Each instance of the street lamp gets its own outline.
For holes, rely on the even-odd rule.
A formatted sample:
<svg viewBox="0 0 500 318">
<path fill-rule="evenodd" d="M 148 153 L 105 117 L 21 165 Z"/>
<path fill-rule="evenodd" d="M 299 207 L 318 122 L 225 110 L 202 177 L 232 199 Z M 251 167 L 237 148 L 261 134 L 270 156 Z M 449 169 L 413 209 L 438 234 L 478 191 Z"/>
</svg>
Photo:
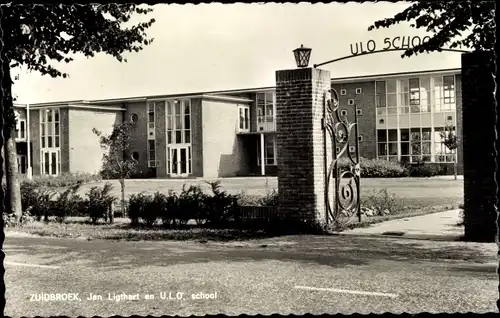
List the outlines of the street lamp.
<svg viewBox="0 0 500 318">
<path fill-rule="evenodd" d="M 305 48 L 302 44 L 301 47 L 294 50 L 294 54 L 297 66 L 297 67 L 302 68 L 304 68 L 308 66 L 311 52 L 311 48 Z"/>
</svg>

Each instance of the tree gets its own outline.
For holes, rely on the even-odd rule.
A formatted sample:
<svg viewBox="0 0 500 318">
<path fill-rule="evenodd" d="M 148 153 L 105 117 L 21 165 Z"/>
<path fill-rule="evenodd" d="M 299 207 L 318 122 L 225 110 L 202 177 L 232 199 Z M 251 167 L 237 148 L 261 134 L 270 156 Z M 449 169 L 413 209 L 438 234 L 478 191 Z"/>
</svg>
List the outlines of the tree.
<svg viewBox="0 0 500 318">
<path fill-rule="evenodd" d="M 121 206 L 122 216 L 125 212 L 125 179 L 129 178 L 136 168 L 137 162 L 129 156 L 132 123 L 127 121 L 113 125 L 113 132 L 108 135 L 104 135 L 94 127 L 92 131 L 95 135 L 99 137 L 99 142 L 105 153 L 103 154 L 101 175 L 106 179 L 119 179 L 121 190 Z M 113 212 L 111 212 L 110 219 L 110 223 L 113 223 L 114 217 Z"/>
<path fill-rule="evenodd" d="M 417 46 L 408 48 L 401 57 L 407 56 L 409 57 L 415 54 L 426 52 L 438 51 L 447 46 L 452 49 L 465 47 L 478 51 L 486 51 L 493 50 L 496 36 L 495 11 L 495 1 L 420 1 L 412 4 L 407 8 L 393 17 L 377 21 L 373 25 L 369 26 L 368 31 L 381 28 L 388 28 L 402 22 L 411 22 L 410 26 L 418 29 L 425 28 L 427 32 L 432 33 L 430 40 Z"/>
<path fill-rule="evenodd" d="M 5 141 L 0 140 L 0 146 L 4 146 L 7 168 L 7 195 L 11 193 L 7 206 L 11 206 L 15 211 L 17 220 L 21 215 L 19 182 L 17 174 L 17 160 L 15 150 L 15 141 L 12 132 L 15 122 L 13 115 L 11 68 L 24 65 L 28 70 L 39 72 L 43 75 L 65 78 L 69 75 L 60 71 L 50 62 L 68 63 L 73 60 L 73 55 L 79 53 L 87 57 L 92 57 L 99 53 L 111 55 L 121 62 L 127 62 L 123 56 L 125 52 L 139 52 L 143 47 L 152 43 L 153 39 L 147 39 L 146 30 L 156 21 L 152 18 L 144 22 L 132 23 L 131 19 L 137 15 L 147 15 L 152 9 L 133 4 L 91 4 L 87 5 L 71 4 L 39 5 L 35 4 L 25 5 L 12 4 L 0 7 L 0 20 L 2 32 L 3 49 L 1 53 L 2 67 L 2 88 L 4 92 L 2 99 L 3 118 L 5 122 L 3 129 Z"/>
<path fill-rule="evenodd" d="M 453 152 L 454 150 L 458 148 L 458 139 L 455 132 L 455 128 L 453 125 L 447 124 L 444 128 L 440 133 L 440 137 L 442 138 L 443 142 L 443 143 L 449 150 Z M 455 152 L 453 167 L 454 165 L 454 179 L 457 180 L 457 155 Z"/>
</svg>

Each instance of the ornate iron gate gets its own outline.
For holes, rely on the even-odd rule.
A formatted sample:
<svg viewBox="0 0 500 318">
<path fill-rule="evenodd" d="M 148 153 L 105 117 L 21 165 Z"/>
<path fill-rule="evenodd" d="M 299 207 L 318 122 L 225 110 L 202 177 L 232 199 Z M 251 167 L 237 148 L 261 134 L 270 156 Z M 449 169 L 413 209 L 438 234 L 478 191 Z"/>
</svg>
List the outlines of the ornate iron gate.
<svg viewBox="0 0 500 318">
<path fill-rule="evenodd" d="M 324 105 L 324 115 L 323 124 L 324 136 L 325 189 L 326 219 L 328 223 L 333 222 L 334 226 L 343 227 L 354 221 L 356 216 L 361 220 L 360 190 L 360 165 L 358 127 L 358 109 L 356 104 L 354 104 L 354 122 L 349 122 L 347 110 L 341 110 L 338 95 L 335 89 L 330 89 L 327 94 Z M 327 141 L 331 141 L 331 160 L 328 158 L 327 147 Z M 335 183 L 332 190 L 332 181 Z"/>
</svg>

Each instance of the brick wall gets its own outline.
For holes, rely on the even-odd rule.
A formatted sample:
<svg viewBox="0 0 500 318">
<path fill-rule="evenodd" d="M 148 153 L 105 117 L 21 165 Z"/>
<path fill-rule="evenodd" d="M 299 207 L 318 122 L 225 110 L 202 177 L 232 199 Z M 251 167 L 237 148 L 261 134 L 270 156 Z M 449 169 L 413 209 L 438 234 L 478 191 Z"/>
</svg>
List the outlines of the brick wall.
<svg viewBox="0 0 500 318">
<path fill-rule="evenodd" d="M 61 162 L 61 173 L 67 173 L 71 171 L 70 162 L 70 153 L 71 155 L 70 146 L 71 146 L 69 141 L 70 137 L 69 115 L 70 110 L 67 108 L 60 108 L 60 128 L 61 136 L 60 134 Z M 87 138 L 88 132 L 86 134 L 84 130 L 75 136 L 77 139 L 79 141 Z M 81 127 L 81 124 L 84 123 L 89 124 L 84 120 L 88 118 L 82 118 L 83 122 L 74 125 Z M 85 152 L 83 157 L 83 158 L 87 158 Z"/>
<path fill-rule="evenodd" d="M 35 177 L 41 174 L 40 159 L 40 115 L 39 110 L 30 110 L 30 139 L 32 143 L 32 154 L 31 152 L 32 160 L 32 172 Z"/>
<path fill-rule="evenodd" d="M 496 208 L 497 194 L 497 186 L 495 182 L 495 173 L 497 154 L 495 149 L 496 135 L 496 103 L 494 93 L 496 85 L 493 75 L 495 62 L 493 54 L 484 52 L 462 54 L 462 108 L 464 177 L 465 240 L 473 241 L 494 242 L 497 235 L 497 212 Z"/>
<path fill-rule="evenodd" d="M 130 149 L 127 156 L 131 156 L 135 152 L 139 153 L 139 157 L 135 172 L 132 177 L 135 178 L 144 178 L 151 177 L 152 171 L 148 166 L 147 147 L 147 138 L 148 134 L 147 127 L 147 107 L 146 102 L 138 102 L 134 103 L 129 103 L 125 104 L 126 110 L 124 116 L 124 120 L 130 121 L 133 114 L 137 114 L 138 118 L 137 122 L 133 126 L 131 132 L 133 136 L 130 141 Z"/>
<path fill-rule="evenodd" d="M 324 105 L 324 92 L 330 88 L 330 72 L 317 69 L 307 68 L 305 69 L 284 70 L 276 72 L 277 120 L 278 183 L 279 203 L 279 213 L 295 217 L 325 221 L 324 172 L 324 151 L 323 146 L 324 136 L 321 124 Z"/>
<path fill-rule="evenodd" d="M 203 129 L 203 177 L 208 178 L 229 177 L 249 173 L 248 155 L 242 139 L 237 134 L 238 114 L 237 103 L 224 101 L 202 100 L 202 107 Z"/>
<path fill-rule="evenodd" d="M 360 156 L 371 159 L 376 157 L 376 118 L 375 95 L 375 81 L 364 81 L 366 82 L 361 82 L 341 84 L 332 84 L 332 88 L 336 89 L 339 96 L 340 109 L 344 109 L 347 110 L 349 121 L 353 122 L 355 118 L 354 110 L 354 106 L 348 105 L 348 100 L 352 98 L 357 105 L 358 109 L 362 110 L 362 115 L 358 115 L 358 134 L 362 136 L 362 142 L 359 143 Z M 361 88 L 361 94 L 356 94 L 356 88 Z M 346 95 L 340 95 L 342 89 L 346 89 Z"/>
<path fill-rule="evenodd" d="M 203 136 L 204 135 L 203 126 L 204 124 L 202 114 L 202 102 L 201 98 L 191 99 L 191 116 L 192 138 L 191 142 L 192 144 L 192 177 L 203 177 L 203 171 L 204 167 L 203 160 L 204 153 Z"/>
<path fill-rule="evenodd" d="M 166 127 L 166 109 L 165 104 L 161 103 L 157 103 L 155 109 L 155 145 L 157 165 L 156 168 L 156 178 L 167 178 L 167 157 L 166 148 L 167 144 Z"/>
<path fill-rule="evenodd" d="M 113 131 L 113 125 L 122 121 L 122 112 L 113 110 L 109 111 L 86 109 L 64 109 L 64 113 L 61 109 L 62 127 L 65 127 L 62 133 L 63 138 L 62 147 L 62 166 L 68 166 L 67 170 L 73 173 L 83 172 L 88 173 L 98 173 L 102 167 L 102 159 L 103 151 L 99 143 L 99 138 L 91 130 L 95 128 L 107 136 Z M 66 169 L 62 168 L 63 172 Z"/>
</svg>

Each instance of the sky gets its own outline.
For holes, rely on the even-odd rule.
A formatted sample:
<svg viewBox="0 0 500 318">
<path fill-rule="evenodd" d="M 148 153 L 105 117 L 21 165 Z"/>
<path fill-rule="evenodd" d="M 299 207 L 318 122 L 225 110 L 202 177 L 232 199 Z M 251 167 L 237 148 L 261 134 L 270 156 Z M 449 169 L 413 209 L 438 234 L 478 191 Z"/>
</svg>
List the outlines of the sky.
<svg viewBox="0 0 500 318">
<path fill-rule="evenodd" d="M 12 88 L 20 103 L 36 103 L 69 100 L 85 100 L 182 93 L 275 86 L 275 70 L 296 68 L 292 50 L 302 45 L 312 49 L 310 66 L 341 57 L 351 55 L 351 44 L 361 43 L 365 49 L 368 41 L 374 40 L 377 50 L 384 48 L 384 38 L 429 35 L 423 30 L 412 28 L 406 23 L 389 28 L 368 31 L 368 27 L 376 20 L 390 17 L 408 7 L 409 3 L 367 2 L 363 3 L 297 4 L 230 4 L 174 5 L 160 4 L 153 6 L 154 11 L 149 15 L 157 20 L 148 31 L 148 36 L 155 39 L 153 44 L 145 47 L 143 51 L 124 54 L 128 63 L 120 63 L 113 57 L 101 54 L 89 59 L 77 54 L 73 62 L 66 64 L 53 64 L 62 71 L 70 74 L 69 78 L 52 78 L 35 72 L 29 73 L 23 69 L 15 69 L 12 73 L 20 75 Z M 332 77 L 342 77 L 412 71 L 454 68 L 460 68 L 460 54 L 452 52 L 438 52 L 401 59 L 401 52 L 395 51 L 352 58 L 319 67 L 330 71 Z"/>
</svg>

